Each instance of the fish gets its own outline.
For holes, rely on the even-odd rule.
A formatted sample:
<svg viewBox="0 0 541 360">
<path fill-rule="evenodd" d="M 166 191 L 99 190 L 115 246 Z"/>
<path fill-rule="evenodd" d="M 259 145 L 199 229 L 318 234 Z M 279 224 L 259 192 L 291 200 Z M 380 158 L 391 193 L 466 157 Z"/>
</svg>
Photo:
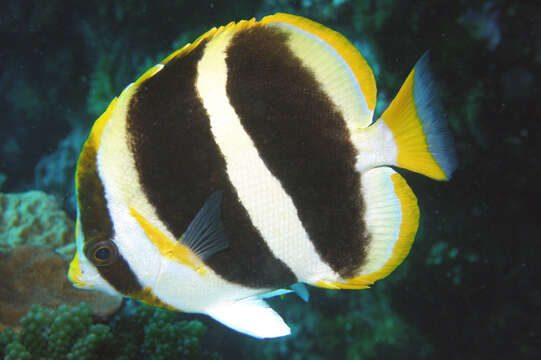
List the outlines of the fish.
<svg viewBox="0 0 541 360">
<path fill-rule="evenodd" d="M 391 273 L 407 257 L 419 226 L 418 200 L 404 178 L 393 168 L 402 168 L 438 180 L 449 180 L 457 165 L 453 141 L 436 95 L 427 53 L 420 58 L 385 111 L 375 121 L 376 83 L 371 68 L 356 47 L 341 34 L 312 20 L 290 14 L 279 13 L 259 19 L 244 20 L 213 29 L 166 57 L 125 88 L 94 123 L 78 159 L 75 178 L 77 204 L 76 251 L 67 275 L 76 288 L 89 289 L 136 299 L 150 305 L 190 313 L 205 314 L 236 331 L 261 339 L 290 335 L 290 327 L 264 299 L 293 292 L 308 302 L 308 285 L 328 289 L 365 289 Z"/>
</svg>

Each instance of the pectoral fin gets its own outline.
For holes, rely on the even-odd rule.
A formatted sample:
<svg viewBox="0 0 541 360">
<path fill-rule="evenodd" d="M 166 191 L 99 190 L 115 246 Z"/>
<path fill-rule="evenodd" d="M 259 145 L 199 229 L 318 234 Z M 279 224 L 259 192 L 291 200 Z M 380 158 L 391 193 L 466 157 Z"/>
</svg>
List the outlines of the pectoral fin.
<svg viewBox="0 0 541 360">
<path fill-rule="evenodd" d="M 222 191 L 216 191 L 210 195 L 195 217 L 189 225 L 186 231 L 180 240 L 182 244 L 190 248 L 200 259 L 204 260 L 212 255 L 229 247 L 229 243 L 222 224 L 221 217 Z"/>
<path fill-rule="evenodd" d="M 300 298 L 306 302 L 310 301 L 309 300 L 309 294 L 308 290 L 304 284 L 304 283 L 299 282 L 290 286 L 290 287 Z"/>
</svg>

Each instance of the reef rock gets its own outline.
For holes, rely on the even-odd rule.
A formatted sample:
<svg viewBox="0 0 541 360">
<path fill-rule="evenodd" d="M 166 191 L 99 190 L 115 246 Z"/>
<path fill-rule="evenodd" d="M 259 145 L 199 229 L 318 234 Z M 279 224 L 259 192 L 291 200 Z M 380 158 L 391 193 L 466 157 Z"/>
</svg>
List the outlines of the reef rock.
<svg viewBox="0 0 541 360">
<path fill-rule="evenodd" d="M 0 193 L 0 251 L 6 251 L 25 244 L 46 246 L 56 250 L 67 257 L 71 257 L 74 253 L 74 223 L 59 206 L 54 197 L 40 191 L 30 191 L 25 193 L 7 194 Z"/>
<path fill-rule="evenodd" d="M 96 292 L 76 289 L 67 279 L 68 259 L 72 257 L 75 250 L 74 239 L 74 223 L 60 207 L 54 197 L 40 191 L 30 191 L 25 193 L 11 194 L 0 194 L 0 330 L 5 327 L 17 327 L 20 318 L 26 314 L 31 304 L 38 304 L 55 310 L 60 304 L 76 305 L 83 301 L 89 304 L 97 316 L 106 316 L 114 312 L 121 305 L 121 299 Z"/>
<path fill-rule="evenodd" d="M 0 309 L 0 330 L 9 327 L 17 329 L 19 325 L 19 319 L 26 314 L 31 304 L 40 304 L 45 307 L 54 309 L 63 304 L 74 306 L 84 301 L 93 309 L 95 315 L 105 317 L 115 312 L 121 306 L 121 298 L 107 295 L 98 292 L 78 289 L 74 288 L 67 278 L 68 263 L 65 259 L 51 249 L 46 247 L 30 245 L 25 245 L 6 252 L 0 252 Z"/>
</svg>

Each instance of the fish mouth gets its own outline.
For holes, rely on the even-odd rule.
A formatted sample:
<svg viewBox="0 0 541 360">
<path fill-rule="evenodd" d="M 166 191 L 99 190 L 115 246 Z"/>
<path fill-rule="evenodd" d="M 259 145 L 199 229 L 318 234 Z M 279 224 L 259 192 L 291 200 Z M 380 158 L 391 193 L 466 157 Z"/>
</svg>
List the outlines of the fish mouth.
<svg viewBox="0 0 541 360">
<path fill-rule="evenodd" d="M 82 278 L 83 277 L 79 257 L 79 253 L 77 252 L 74 257 L 70 264 L 68 274 L 68 278 L 76 288 L 85 289 L 89 289 L 95 287 L 94 283 L 83 281 Z"/>
</svg>

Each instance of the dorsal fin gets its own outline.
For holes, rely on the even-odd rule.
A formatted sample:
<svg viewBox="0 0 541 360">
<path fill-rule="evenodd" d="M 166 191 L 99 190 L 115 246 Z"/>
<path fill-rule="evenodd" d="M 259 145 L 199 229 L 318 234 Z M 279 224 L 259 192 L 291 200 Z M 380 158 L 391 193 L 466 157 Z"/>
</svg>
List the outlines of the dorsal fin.
<svg viewBox="0 0 541 360">
<path fill-rule="evenodd" d="M 229 247 L 229 242 L 226 236 L 221 219 L 221 211 L 222 195 L 223 191 L 216 191 L 210 195 L 189 225 L 186 231 L 180 240 L 182 244 L 190 248 L 200 259 L 204 260 L 212 255 Z"/>
<path fill-rule="evenodd" d="M 376 84 L 371 68 L 356 47 L 339 33 L 320 24 L 303 17 L 288 14 L 278 13 L 274 15 L 264 17 L 259 23 L 263 25 L 276 27 L 289 34 L 288 46 L 302 62 L 307 67 L 312 71 L 325 92 L 342 113 L 349 128 L 353 130 L 368 127 L 371 123 L 376 101 Z"/>
</svg>

